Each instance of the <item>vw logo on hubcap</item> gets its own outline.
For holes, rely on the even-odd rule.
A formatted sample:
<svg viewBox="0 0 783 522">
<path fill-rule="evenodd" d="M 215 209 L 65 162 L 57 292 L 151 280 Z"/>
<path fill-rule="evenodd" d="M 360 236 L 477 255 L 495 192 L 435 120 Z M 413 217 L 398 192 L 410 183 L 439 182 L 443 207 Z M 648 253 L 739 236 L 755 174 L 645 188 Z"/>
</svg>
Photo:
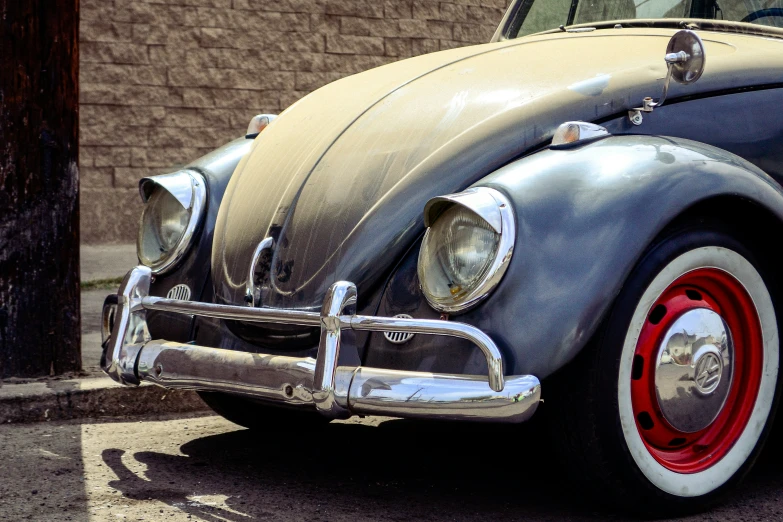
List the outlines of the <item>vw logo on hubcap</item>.
<svg viewBox="0 0 783 522">
<path fill-rule="evenodd" d="M 712 351 L 708 351 L 695 361 L 695 365 L 694 380 L 698 391 L 704 395 L 708 395 L 714 392 L 720 383 L 723 366 L 720 356 Z"/>
</svg>

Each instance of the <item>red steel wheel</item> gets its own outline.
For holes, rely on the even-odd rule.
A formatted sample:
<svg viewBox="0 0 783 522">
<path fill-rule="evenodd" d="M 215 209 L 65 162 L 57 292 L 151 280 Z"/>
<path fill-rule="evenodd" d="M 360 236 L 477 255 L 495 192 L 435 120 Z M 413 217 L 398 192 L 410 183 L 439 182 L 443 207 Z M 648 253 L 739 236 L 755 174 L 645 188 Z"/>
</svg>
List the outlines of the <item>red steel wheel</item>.
<svg viewBox="0 0 783 522">
<path fill-rule="evenodd" d="M 779 324 L 775 306 L 775 268 L 763 254 L 765 250 L 725 224 L 708 221 L 674 227 L 650 245 L 624 282 L 592 344 L 573 363 L 551 379 L 549 405 L 551 432 L 563 452 L 564 464 L 585 486 L 630 510 L 656 516 L 691 513 L 721 500 L 751 469 L 771 430 L 771 421 L 781 387 L 779 376 Z"/>
<path fill-rule="evenodd" d="M 631 317 L 615 324 L 617 329 L 626 328 L 616 375 L 617 410 L 624 449 L 647 481 L 639 491 L 652 487 L 680 506 L 697 506 L 717 498 L 724 486 L 735 484 L 747 471 L 763 445 L 778 387 L 779 342 L 775 307 L 763 275 L 750 260 L 752 253 L 732 237 L 715 231 L 685 231 L 664 241 L 643 263 L 629 287 L 623 307 Z"/>
<path fill-rule="evenodd" d="M 745 429 L 757 398 L 763 366 L 763 338 L 757 310 L 751 297 L 741 283 L 726 271 L 715 268 L 698 268 L 680 276 L 667 287 L 653 305 L 640 333 L 636 347 L 631 375 L 631 399 L 637 428 L 647 450 L 665 468 L 678 473 L 695 473 L 705 470 L 721 460 L 734 445 Z"/>
</svg>

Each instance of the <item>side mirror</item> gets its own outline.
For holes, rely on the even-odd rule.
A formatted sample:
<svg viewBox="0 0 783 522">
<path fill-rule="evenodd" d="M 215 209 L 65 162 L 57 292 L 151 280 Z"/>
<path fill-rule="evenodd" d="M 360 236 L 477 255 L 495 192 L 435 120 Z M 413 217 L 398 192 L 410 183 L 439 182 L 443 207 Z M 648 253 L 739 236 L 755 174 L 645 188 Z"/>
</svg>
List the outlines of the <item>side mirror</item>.
<svg viewBox="0 0 783 522">
<path fill-rule="evenodd" d="M 667 47 L 665 58 L 668 68 L 666 87 L 670 78 L 681 84 L 687 85 L 695 82 L 700 78 L 703 72 L 705 63 L 705 52 L 702 40 L 696 33 L 690 30 L 680 30 L 672 36 Z"/>
<path fill-rule="evenodd" d="M 643 120 L 642 112 L 652 112 L 654 108 L 659 107 L 663 104 L 666 98 L 670 82 L 673 78 L 677 83 L 687 85 L 695 82 L 701 77 L 705 65 L 706 57 L 703 43 L 701 39 L 694 31 L 685 29 L 674 34 L 668 43 L 664 59 L 667 65 L 667 74 L 665 78 L 661 97 L 656 101 L 651 97 L 644 98 L 642 106 L 629 111 L 629 120 L 635 125 L 641 125 Z"/>
</svg>

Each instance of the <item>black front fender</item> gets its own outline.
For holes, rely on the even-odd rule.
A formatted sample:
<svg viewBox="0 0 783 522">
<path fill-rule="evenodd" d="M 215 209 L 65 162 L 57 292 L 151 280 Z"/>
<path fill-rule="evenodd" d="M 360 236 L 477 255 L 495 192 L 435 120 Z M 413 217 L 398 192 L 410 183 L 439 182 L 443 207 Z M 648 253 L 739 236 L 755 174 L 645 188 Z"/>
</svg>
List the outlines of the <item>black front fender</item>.
<svg viewBox="0 0 783 522">
<path fill-rule="evenodd" d="M 511 264 L 501 284 L 482 306 L 458 319 L 477 325 L 494 338 L 508 356 L 506 374 L 532 374 L 544 379 L 573 358 L 590 340 L 633 267 L 653 240 L 671 222 L 694 205 L 719 196 L 736 197 L 763 207 L 779 220 L 783 220 L 783 192 L 778 184 L 761 170 L 737 156 L 711 146 L 687 140 L 652 136 L 614 136 L 570 150 L 544 150 L 514 162 L 481 180 L 477 185 L 490 186 L 508 194 L 518 219 L 517 239 Z"/>
</svg>

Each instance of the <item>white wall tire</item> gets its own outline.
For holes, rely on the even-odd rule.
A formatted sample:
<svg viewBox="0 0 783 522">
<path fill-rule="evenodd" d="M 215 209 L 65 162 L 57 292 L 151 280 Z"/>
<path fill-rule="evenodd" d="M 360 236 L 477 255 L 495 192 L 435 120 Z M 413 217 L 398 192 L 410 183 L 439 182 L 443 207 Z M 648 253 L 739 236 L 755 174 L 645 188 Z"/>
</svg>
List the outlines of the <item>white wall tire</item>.
<svg viewBox="0 0 783 522">
<path fill-rule="evenodd" d="M 681 514 L 701 510 L 727 497 L 724 492 L 736 485 L 752 466 L 769 433 L 780 394 L 778 319 L 775 312 L 779 284 L 762 257 L 755 256 L 750 244 L 736 239 L 743 236 L 725 225 L 700 223 L 672 229 L 656 241 L 634 267 L 591 343 L 571 363 L 544 383 L 546 416 L 565 469 L 569 470 L 572 478 L 596 493 L 594 497 L 648 516 Z M 717 416 L 695 431 L 679 427 L 666 415 L 658 387 L 658 365 L 664 364 L 665 335 L 650 335 L 651 309 L 673 289 L 685 292 L 679 282 L 690 277 L 705 277 L 703 273 L 718 274 L 747 299 L 736 306 L 752 312 L 725 320 L 736 358 L 736 374 L 731 374 L 725 402 L 719 403 Z M 654 436 L 660 427 L 681 429 L 697 438 L 703 433 L 729 434 L 714 454 L 706 444 L 718 437 L 690 446 L 690 441 L 670 442 L 671 448 L 662 447 Z M 654 422 L 642 425 L 639 414 L 639 381 L 649 392 L 650 415 Z M 655 357 L 635 366 L 641 348 L 651 344 Z M 705 458 L 677 460 L 691 448 L 694 454 L 708 447 Z M 667 324 L 676 326 L 683 315 L 673 307 Z M 721 299 L 699 296 L 707 304 L 693 304 L 699 310 Z M 686 402 L 686 412 L 699 411 L 700 402 Z M 754 357 L 747 356 L 745 346 L 753 346 Z M 737 391 L 744 382 L 749 393 Z M 756 375 L 758 381 L 746 381 Z M 654 368 L 652 376 L 644 374 Z"/>
<path fill-rule="evenodd" d="M 619 416 L 626 443 L 633 459 L 646 478 L 654 485 L 669 494 L 681 497 L 696 497 L 711 493 L 729 481 L 748 460 L 759 441 L 770 414 L 775 395 L 778 373 L 778 337 L 777 322 L 771 297 L 761 276 L 752 264 L 738 253 L 723 247 L 708 246 L 695 249 L 682 254 L 666 266 L 655 278 L 647 288 L 634 312 L 622 350 L 618 380 L 618 402 Z M 745 429 L 729 451 L 722 459 L 703 471 L 692 473 L 678 473 L 668 469 L 653 457 L 646 447 L 638 430 L 631 402 L 630 384 L 634 353 L 642 326 L 646 320 L 656 300 L 669 285 L 687 272 L 705 267 L 711 267 L 726 271 L 740 281 L 750 295 L 756 306 L 763 337 L 763 368 L 759 390 L 751 416 Z"/>
</svg>

